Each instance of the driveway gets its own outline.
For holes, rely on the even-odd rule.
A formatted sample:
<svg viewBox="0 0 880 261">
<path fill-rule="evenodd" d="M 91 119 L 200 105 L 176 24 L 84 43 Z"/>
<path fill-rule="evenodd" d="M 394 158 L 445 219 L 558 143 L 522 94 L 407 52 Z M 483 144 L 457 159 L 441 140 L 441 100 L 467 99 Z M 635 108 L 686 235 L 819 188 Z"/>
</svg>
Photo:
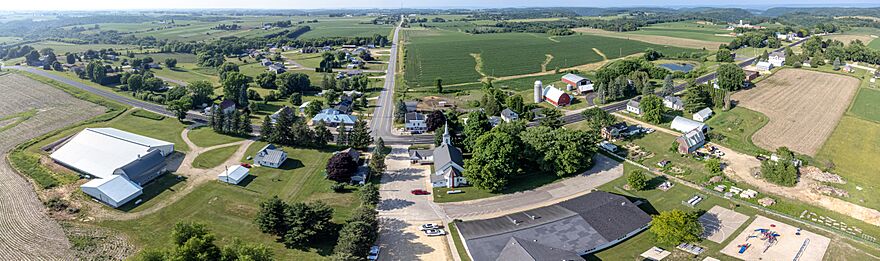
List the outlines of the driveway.
<svg viewBox="0 0 880 261">
<path fill-rule="evenodd" d="M 623 175 L 623 164 L 601 154 L 596 154 L 593 159 L 596 164 L 585 173 L 546 185 L 532 190 L 503 195 L 480 200 L 438 204 L 450 219 L 461 219 L 466 220 L 490 218 L 550 205 L 589 193 L 594 189 Z"/>
<path fill-rule="evenodd" d="M 378 244 L 383 248 L 379 260 L 452 260 L 447 237 L 426 237 L 423 232 L 419 231 L 418 226 L 425 223 L 434 223 L 445 224 L 444 220 L 439 213 L 440 209 L 433 203 L 431 195 L 413 195 L 410 191 L 414 189 L 426 189 L 428 176 L 430 170 L 430 166 L 411 166 L 408 157 L 407 146 L 393 146 L 391 154 L 386 158 L 387 169 L 381 180 L 380 194 L 381 200 L 378 206 L 380 221 L 380 233 Z"/>
</svg>

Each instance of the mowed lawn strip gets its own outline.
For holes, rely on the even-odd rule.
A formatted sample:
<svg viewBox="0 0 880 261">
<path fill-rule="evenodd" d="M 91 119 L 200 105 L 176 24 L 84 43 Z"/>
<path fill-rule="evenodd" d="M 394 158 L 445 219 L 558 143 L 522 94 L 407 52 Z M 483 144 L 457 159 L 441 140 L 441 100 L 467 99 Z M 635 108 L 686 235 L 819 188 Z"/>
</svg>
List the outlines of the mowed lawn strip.
<svg viewBox="0 0 880 261">
<path fill-rule="evenodd" d="M 193 162 L 193 166 L 197 168 L 205 169 L 209 169 L 218 166 L 224 162 L 238 150 L 239 146 L 229 146 L 225 147 L 219 148 L 214 149 L 204 152 L 196 157 Z"/>
<path fill-rule="evenodd" d="M 218 133 L 209 127 L 200 127 L 190 130 L 188 133 L 188 138 L 196 145 L 200 147 L 209 147 L 217 145 L 226 144 L 230 143 L 245 140 L 241 137 L 227 135 Z"/>
<path fill-rule="evenodd" d="M 328 204 L 335 210 L 333 221 L 339 225 L 349 216 L 358 203 L 353 192 L 343 193 L 335 193 L 330 190 L 331 181 L 326 180 L 323 174 L 326 163 L 332 153 L 317 150 L 284 148 L 289 154 L 289 158 L 281 168 L 275 169 L 260 167 L 253 168 L 250 173 L 253 178 L 248 178 L 238 185 L 233 185 L 212 181 L 198 187 L 178 201 L 152 214 L 137 219 L 122 221 L 104 221 L 97 224 L 125 233 L 140 249 L 152 249 L 170 246 L 170 231 L 176 222 L 198 222 L 206 224 L 217 237 L 220 245 L 229 244 L 233 238 L 240 238 L 245 242 L 262 244 L 271 247 L 277 260 L 313 260 L 325 258 L 331 254 L 335 240 L 328 240 L 316 243 L 317 249 L 299 250 L 286 249 L 274 236 L 262 233 L 254 222 L 259 205 L 263 201 L 276 195 L 286 202 L 304 202 L 320 200 Z M 267 143 L 256 142 L 248 150 L 251 154 Z"/>
<path fill-rule="evenodd" d="M 752 135 L 758 130 L 767 124 L 768 118 L 761 113 L 747 109 L 743 107 L 736 107 L 728 111 L 720 111 L 705 123 L 710 126 L 712 133 L 723 135 L 724 138 L 711 140 L 711 141 L 740 152 L 744 152 L 755 155 L 766 151 L 755 145 L 751 139 Z"/>
</svg>

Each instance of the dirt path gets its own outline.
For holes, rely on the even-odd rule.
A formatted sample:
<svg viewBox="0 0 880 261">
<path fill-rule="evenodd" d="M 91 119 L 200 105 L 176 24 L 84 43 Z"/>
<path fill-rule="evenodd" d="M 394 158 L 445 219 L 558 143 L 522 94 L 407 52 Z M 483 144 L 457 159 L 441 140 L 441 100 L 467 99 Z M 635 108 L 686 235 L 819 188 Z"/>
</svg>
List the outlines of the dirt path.
<svg viewBox="0 0 880 261">
<path fill-rule="evenodd" d="M 555 37 L 552 36 L 547 38 L 549 39 L 549 40 L 553 42 L 559 43 L 561 41 L 559 41 L 553 38 Z"/>
<path fill-rule="evenodd" d="M 603 52 L 596 48 L 592 48 L 592 50 L 603 58 L 603 61 L 608 60 L 607 56 L 603 53 Z"/>
<path fill-rule="evenodd" d="M 479 53 L 473 53 L 469 54 L 475 59 L 475 70 L 484 78 L 489 77 L 483 72 L 482 67 L 483 62 L 482 64 L 481 54 Z"/>
<path fill-rule="evenodd" d="M 807 203 L 837 212 L 844 215 L 849 216 L 873 225 L 880 226 L 880 211 L 862 206 L 833 197 L 815 193 L 811 188 L 816 182 L 809 179 L 801 179 L 795 187 L 786 187 L 773 184 L 752 175 L 753 170 L 761 167 L 760 161 L 749 155 L 741 153 L 717 144 L 708 143 L 724 152 L 725 156 L 721 157 L 723 161 L 730 163 L 724 170 L 725 174 L 730 178 L 739 181 L 747 183 L 758 188 L 761 193 L 767 193 Z M 615 113 L 615 115 L 625 119 L 627 121 L 654 128 L 658 131 L 678 136 L 682 135 L 674 131 L 649 124 L 624 115 Z"/>
<path fill-rule="evenodd" d="M 547 72 L 547 65 L 551 62 L 554 57 L 553 55 L 549 54 L 545 54 L 546 57 L 544 62 L 541 65 L 541 72 Z"/>
<path fill-rule="evenodd" d="M 235 165 L 239 164 L 247 149 L 256 139 L 252 139 L 207 147 L 199 147 L 189 139 L 188 135 L 189 131 L 200 125 L 191 125 L 181 132 L 181 136 L 185 143 L 190 147 L 190 151 L 184 158 L 175 173 L 176 174 L 187 178 L 185 186 L 169 197 L 163 199 L 158 203 L 146 209 L 135 212 L 122 212 L 114 210 L 109 210 L 105 208 L 92 208 L 99 210 L 93 213 L 95 218 L 114 220 L 129 220 L 139 218 L 156 212 L 167 206 L 172 204 L 191 192 L 201 184 L 215 180 L 217 175 L 221 172 L 225 170 L 226 166 Z M 209 169 L 201 169 L 193 167 L 192 163 L 200 154 L 210 150 L 231 146 L 239 146 L 238 150 L 222 164 L 216 167 Z"/>
<path fill-rule="evenodd" d="M 576 70 L 584 72 L 594 70 L 600 68 L 605 65 L 611 62 L 619 60 L 633 57 L 637 57 L 642 55 L 642 53 L 637 53 L 628 56 L 587 64 L 564 68 L 560 68 L 561 71 L 572 70 Z M 494 81 L 505 80 L 509 80 L 530 77 L 547 75 L 551 74 L 555 74 L 555 70 L 546 71 L 533 73 L 516 75 L 496 77 L 492 77 Z M 443 85 L 446 87 L 450 87 L 461 86 L 465 85 L 474 84 L 474 82 L 469 82 L 465 83 L 461 83 L 448 85 Z M 482 75 L 482 72 L 479 73 Z"/>
<path fill-rule="evenodd" d="M 700 49 L 704 48 L 708 50 L 716 50 L 722 42 L 718 42 L 681 38 L 665 36 L 631 34 L 607 31 L 599 29 L 587 28 L 574 28 L 573 31 L 582 33 L 616 38 L 639 41 L 654 44 L 675 46 L 689 48 Z"/>
<path fill-rule="evenodd" d="M 33 184 L 27 179 L 20 175 L 9 165 L 6 153 L 17 145 L 30 139 L 51 131 L 91 118 L 104 112 L 105 108 L 73 97 L 62 91 L 17 74 L 0 76 L 0 114 L 0 118 L 36 108 L 38 112 L 32 117 L 11 128 L 0 132 L 0 151 L 4 154 L 0 164 L 0 239 L 0 259 L 7 260 L 75 260 L 69 249 L 71 245 L 60 225 L 48 216 L 45 208 L 35 192 Z"/>
</svg>

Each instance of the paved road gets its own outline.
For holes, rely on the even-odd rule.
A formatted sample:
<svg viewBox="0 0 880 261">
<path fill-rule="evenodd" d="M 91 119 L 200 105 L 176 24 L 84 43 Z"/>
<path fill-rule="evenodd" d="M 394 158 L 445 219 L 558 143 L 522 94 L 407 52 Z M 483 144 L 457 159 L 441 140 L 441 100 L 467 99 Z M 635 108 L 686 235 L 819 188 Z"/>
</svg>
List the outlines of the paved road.
<svg viewBox="0 0 880 261">
<path fill-rule="evenodd" d="M 394 108 L 393 93 L 395 88 L 397 56 L 399 37 L 399 32 L 402 26 L 398 25 L 395 29 L 393 37 L 385 80 L 384 88 L 381 92 L 377 101 L 377 106 L 371 122 L 371 129 L 374 137 L 382 137 L 386 144 L 398 144 L 402 145 L 409 144 L 431 144 L 435 141 L 433 135 L 428 134 L 414 135 L 396 135 L 392 133 Z"/>
</svg>

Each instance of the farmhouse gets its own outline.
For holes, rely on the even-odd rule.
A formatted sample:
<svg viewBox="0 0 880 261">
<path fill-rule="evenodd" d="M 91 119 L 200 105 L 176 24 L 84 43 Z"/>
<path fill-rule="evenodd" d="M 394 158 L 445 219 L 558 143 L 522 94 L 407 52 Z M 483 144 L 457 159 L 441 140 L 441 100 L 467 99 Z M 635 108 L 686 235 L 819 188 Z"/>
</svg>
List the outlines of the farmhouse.
<svg viewBox="0 0 880 261">
<path fill-rule="evenodd" d="M 710 118 L 713 114 L 713 111 L 709 108 L 707 107 L 693 114 L 693 119 L 700 122 L 704 122 Z"/>
<path fill-rule="evenodd" d="M 676 143 L 678 143 L 678 152 L 682 154 L 688 154 L 693 152 L 705 144 L 705 135 L 700 130 L 694 129 L 689 131 L 676 139 Z"/>
<path fill-rule="evenodd" d="M 756 64 L 756 69 L 760 71 L 768 71 L 775 67 L 772 65 L 774 64 L 769 63 L 771 62 L 761 61 Z"/>
<path fill-rule="evenodd" d="M 630 100 L 629 100 L 626 105 L 626 110 L 629 112 L 639 115 L 641 114 L 640 107 L 640 98 L 635 98 Z"/>
<path fill-rule="evenodd" d="M 287 153 L 279 149 L 273 144 L 268 144 L 259 150 L 254 157 L 254 163 L 262 166 L 274 168 L 279 168 L 284 162 L 288 157 Z"/>
<path fill-rule="evenodd" d="M 688 119 L 680 116 L 676 116 L 673 120 L 670 127 L 672 129 L 684 133 L 688 132 L 695 129 L 699 129 L 704 133 L 708 131 L 709 129 L 707 125 L 703 123 Z"/>
<path fill-rule="evenodd" d="M 552 86 L 546 86 L 543 91 L 543 99 L 557 107 L 570 105 L 571 99 L 570 95 L 561 90 L 556 88 Z"/>
<path fill-rule="evenodd" d="M 249 169 L 240 165 L 235 165 L 227 168 L 223 172 L 218 175 L 218 179 L 219 181 L 231 184 L 237 184 L 244 180 L 249 174 Z"/>
<path fill-rule="evenodd" d="M 286 72 L 286 70 L 285 66 L 277 64 L 273 64 L 268 66 L 268 71 L 276 74 L 280 74 Z"/>
<path fill-rule="evenodd" d="M 452 145 L 451 137 L 449 133 L 448 124 L 444 131 L 441 145 L 435 148 L 432 153 L 432 157 L 434 166 L 434 173 L 429 177 L 433 187 L 441 187 L 454 188 L 459 186 L 468 184 L 466 178 L 462 175 L 464 163 L 462 154 L 460 150 Z"/>
<path fill-rule="evenodd" d="M 673 110 L 683 110 L 683 102 L 680 97 L 674 96 L 665 96 L 663 102 L 664 106 Z"/>
<path fill-rule="evenodd" d="M 608 140 L 615 139 L 620 136 L 621 132 L 628 129 L 628 125 L 624 122 L 620 122 L 618 123 L 604 127 L 601 129 L 600 134 L 602 138 Z"/>
<path fill-rule="evenodd" d="M 593 91 L 593 86 L 592 82 L 588 79 L 584 77 L 574 74 L 570 73 L 562 76 L 561 80 L 574 88 L 576 88 L 579 93 L 583 93 Z"/>
<path fill-rule="evenodd" d="M 501 119 L 505 121 L 505 122 L 509 122 L 518 120 L 518 114 L 508 108 L 503 109 L 500 114 L 501 115 Z"/>
<path fill-rule="evenodd" d="M 760 75 L 758 71 L 746 70 L 744 70 L 745 76 L 744 82 L 750 82 L 755 79 Z"/>
<path fill-rule="evenodd" d="M 769 61 L 774 67 L 778 67 L 783 66 L 784 62 L 785 62 L 786 56 L 784 52 L 778 51 L 776 51 L 769 54 Z"/>
<path fill-rule="evenodd" d="M 332 109 L 324 109 L 311 119 L 312 124 L 316 124 L 323 121 L 326 125 L 331 127 L 344 126 L 350 126 L 354 125 L 357 120 L 357 117 L 343 113 L 338 110 L 330 108 Z"/>
<path fill-rule="evenodd" d="M 142 186 L 168 171 L 163 160 L 174 151 L 173 143 L 163 141 L 150 138 L 112 128 L 87 128 L 72 137 L 49 156 L 56 162 L 95 179 L 82 185 L 81 189 L 87 194 L 110 206 L 116 208 L 124 204 L 142 194 Z"/>
<path fill-rule="evenodd" d="M 410 112 L 405 114 L 405 130 L 410 133 L 417 134 L 423 133 L 427 130 L 426 119 L 425 115 L 421 113 L 415 112 Z"/>
<path fill-rule="evenodd" d="M 581 256 L 604 249 L 622 241 L 646 229 L 651 221 L 651 217 L 623 196 L 601 191 L 597 191 L 552 205 L 489 219 L 455 222 L 466 251 L 473 261 L 517 260 L 584 260 Z"/>
</svg>

